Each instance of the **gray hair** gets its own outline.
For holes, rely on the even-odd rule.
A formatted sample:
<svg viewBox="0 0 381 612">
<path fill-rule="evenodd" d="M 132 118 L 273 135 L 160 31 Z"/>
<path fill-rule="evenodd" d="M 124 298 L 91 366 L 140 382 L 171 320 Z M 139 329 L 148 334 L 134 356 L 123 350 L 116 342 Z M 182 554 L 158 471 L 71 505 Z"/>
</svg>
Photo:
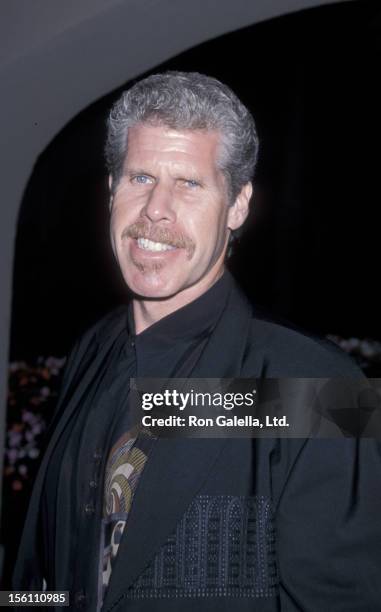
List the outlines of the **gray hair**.
<svg viewBox="0 0 381 612">
<path fill-rule="evenodd" d="M 226 179 L 230 203 L 233 203 L 243 186 L 253 178 L 258 152 L 258 137 L 253 117 L 230 88 L 214 78 L 194 72 L 184 72 L 170 71 L 165 73 L 152 75 L 138 82 L 122 94 L 111 110 L 108 121 L 108 130 L 105 151 L 107 166 L 111 176 L 114 191 L 122 174 L 128 143 L 128 128 L 138 123 L 162 124 L 172 129 L 183 130 L 210 130 L 219 131 L 221 135 L 221 146 L 218 165 Z"/>
</svg>

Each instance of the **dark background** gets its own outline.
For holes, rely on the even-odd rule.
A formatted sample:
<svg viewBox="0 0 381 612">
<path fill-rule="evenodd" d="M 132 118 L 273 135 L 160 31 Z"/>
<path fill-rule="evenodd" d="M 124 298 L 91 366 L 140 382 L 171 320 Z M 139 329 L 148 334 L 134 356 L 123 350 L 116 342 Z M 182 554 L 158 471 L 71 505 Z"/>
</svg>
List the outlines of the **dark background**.
<svg viewBox="0 0 381 612">
<path fill-rule="evenodd" d="M 251 109 L 258 124 L 261 150 L 251 217 L 239 251 L 230 266 L 251 298 L 279 317 L 319 334 L 381 338 L 379 318 L 380 200 L 379 164 L 381 96 L 379 92 L 381 3 L 362 1 L 321 7 L 255 25 L 198 46 L 157 67 L 153 72 L 168 69 L 195 70 L 213 75 L 230 85 Z M 37 161 L 20 210 L 14 270 L 13 307 L 10 359 L 48 355 L 65 355 L 79 334 L 112 307 L 126 300 L 126 292 L 113 260 L 108 235 L 107 179 L 103 160 L 104 124 L 110 106 L 126 86 L 97 101 L 67 125 Z"/>
</svg>

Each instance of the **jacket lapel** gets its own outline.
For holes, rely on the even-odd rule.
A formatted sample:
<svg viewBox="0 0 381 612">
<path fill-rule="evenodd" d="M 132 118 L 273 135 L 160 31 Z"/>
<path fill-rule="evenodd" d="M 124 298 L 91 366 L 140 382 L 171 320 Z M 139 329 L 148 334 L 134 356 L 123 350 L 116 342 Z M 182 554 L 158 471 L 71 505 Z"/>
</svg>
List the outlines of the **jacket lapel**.
<svg viewBox="0 0 381 612">
<path fill-rule="evenodd" d="M 103 606 L 103 610 L 107 612 L 126 591 L 142 572 L 173 530 L 207 478 L 222 452 L 227 439 L 161 438 L 156 442 L 140 480 L 131 509 L 115 562 Z M 251 307 L 234 283 L 226 307 L 203 352 L 190 376 L 194 378 L 233 378 L 242 375 L 244 360 L 251 327 Z M 260 376 L 260 370 L 249 375 Z"/>
<path fill-rule="evenodd" d="M 211 440 L 199 439 L 161 439 L 157 441 L 151 453 L 135 495 L 123 537 L 121 542 L 102 610 L 108 610 L 114 600 L 119 598 L 138 577 L 164 542 L 184 513 L 194 497 L 200 489 L 223 449 L 226 439 Z"/>
</svg>

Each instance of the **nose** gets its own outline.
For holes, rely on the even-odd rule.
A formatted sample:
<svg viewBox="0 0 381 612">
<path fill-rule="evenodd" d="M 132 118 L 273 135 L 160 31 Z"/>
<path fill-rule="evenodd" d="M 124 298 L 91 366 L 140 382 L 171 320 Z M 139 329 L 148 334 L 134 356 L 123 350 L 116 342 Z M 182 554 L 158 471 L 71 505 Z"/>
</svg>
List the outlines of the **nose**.
<svg viewBox="0 0 381 612">
<path fill-rule="evenodd" d="M 173 194 L 171 189 L 167 186 L 163 184 L 157 183 L 151 190 L 148 196 L 148 198 L 144 206 L 141 211 L 141 216 L 145 216 L 153 222 L 163 221 L 176 222 L 176 215 L 173 204 Z"/>
</svg>

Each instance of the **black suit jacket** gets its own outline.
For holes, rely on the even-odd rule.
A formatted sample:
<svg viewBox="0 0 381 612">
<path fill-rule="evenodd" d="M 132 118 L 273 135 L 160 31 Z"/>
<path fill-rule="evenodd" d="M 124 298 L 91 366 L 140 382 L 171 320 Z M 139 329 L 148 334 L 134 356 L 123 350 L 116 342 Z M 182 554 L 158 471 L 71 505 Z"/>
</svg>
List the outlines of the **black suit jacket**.
<svg viewBox="0 0 381 612">
<path fill-rule="evenodd" d="M 379 445 L 372 440 L 240 439 L 163 439 L 156 443 L 139 483 L 102 610 L 134 612 L 195 610 L 307 611 L 367 612 L 381 610 L 380 565 L 381 479 Z M 360 372 L 344 354 L 332 346 L 284 327 L 253 317 L 251 306 L 234 285 L 225 311 L 192 373 L 193 377 L 308 377 L 361 376 Z M 41 494 L 50 456 L 65 428 L 99 373 L 101 365 L 125 322 L 125 309 L 119 309 L 90 330 L 78 344 L 69 360 L 51 438 L 35 485 L 15 571 L 14 589 L 41 588 L 42 572 L 37 532 Z M 55 534 L 55 555 L 59 557 L 65 547 L 65 534 Z M 54 588 L 71 588 L 56 575 Z M 71 608 L 75 610 L 75 594 L 71 593 Z"/>
</svg>

